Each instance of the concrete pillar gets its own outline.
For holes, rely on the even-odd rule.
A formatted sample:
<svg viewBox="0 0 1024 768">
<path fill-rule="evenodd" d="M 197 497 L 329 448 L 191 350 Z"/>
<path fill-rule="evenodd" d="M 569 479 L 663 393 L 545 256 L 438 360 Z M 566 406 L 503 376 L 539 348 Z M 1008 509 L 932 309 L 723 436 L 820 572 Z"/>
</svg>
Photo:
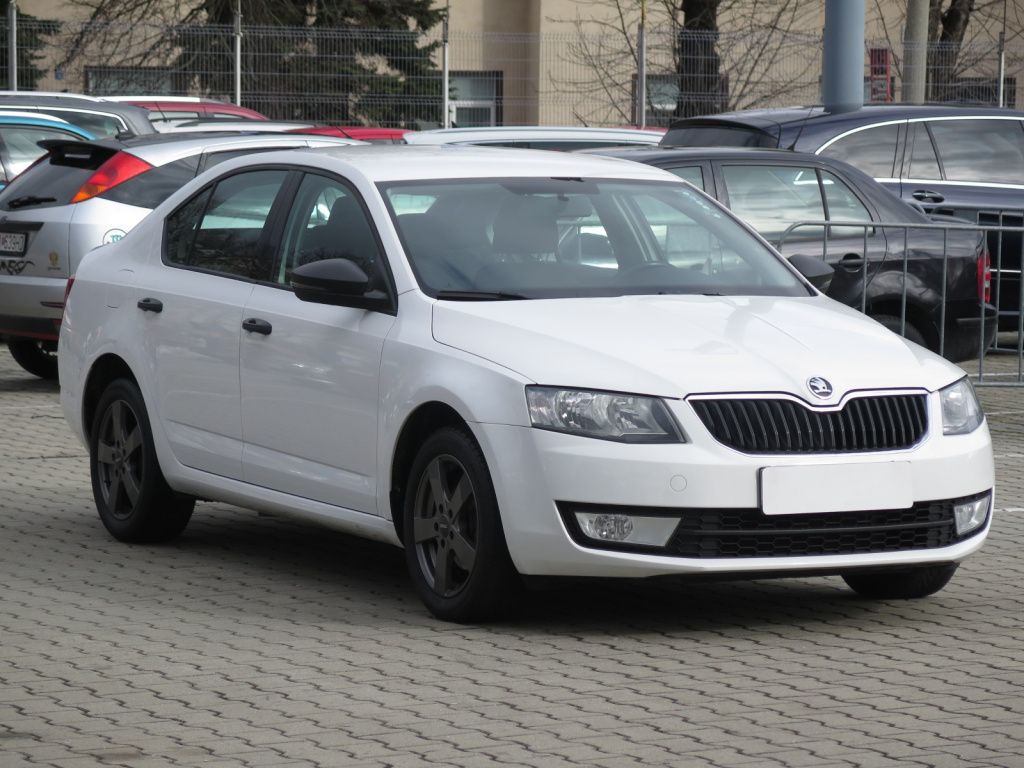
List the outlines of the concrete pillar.
<svg viewBox="0 0 1024 768">
<path fill-rule="evenodd" d="M 901 99 L 904 103 L 919 104 L 925 102 L 929 0 L 907 0 L 907 19 L 904 35 L 904 60 Z"/>
<path fill-rule="evenodd" d="M 865 0 L 826 0 L 822 89 L 824 106 L 827 112 L 844 112 L 858 110 L 864 105 Z"/>
</svg>

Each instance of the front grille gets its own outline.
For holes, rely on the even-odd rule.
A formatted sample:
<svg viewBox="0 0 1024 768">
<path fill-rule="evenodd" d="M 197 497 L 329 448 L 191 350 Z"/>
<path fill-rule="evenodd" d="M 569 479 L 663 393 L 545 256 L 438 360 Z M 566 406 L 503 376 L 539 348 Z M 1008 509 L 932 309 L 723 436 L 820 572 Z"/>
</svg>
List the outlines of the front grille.
<svg viewBox="0 0 1024 768">
<path fill-rule="evenodd" d="M 961 537 L 956 531 L 953 505 L 978 498 L 971 497 L 917 503 L 912 508 L 897 510 L 781 515 L 766 515 L 757 508 L 728 509 L 652 508 L 558 502 L 558 507 L 568 530 L 576 542 L 585 547 L 700 559 L 728 559 L 846 555 L 927 550 L 954 545 L 983 531 L 984 525 Z M 590 539 L 581 532 L 575 517 L 575 511 L 602 511 L 614 513 L 682 518 L 666 547 L 634 546 Z"/>
<path fill-rule="evenodd" d="M 839 410 L 814 410 L 796 401 L 785 399 L 693 399 L 689 401 L 702 422 L 717 441 L 741 452 L 755 454 L 867 452 L 910 448 L 922 439 L 927 430 L 927 396 L 923 394 L 856 397 L 850 400 Z"/>
</svg>

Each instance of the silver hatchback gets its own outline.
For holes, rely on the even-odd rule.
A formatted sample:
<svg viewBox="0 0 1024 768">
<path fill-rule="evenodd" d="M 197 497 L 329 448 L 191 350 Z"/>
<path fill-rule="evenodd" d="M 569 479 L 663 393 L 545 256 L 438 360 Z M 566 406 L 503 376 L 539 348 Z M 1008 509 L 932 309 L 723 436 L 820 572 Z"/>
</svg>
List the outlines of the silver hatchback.
<svg viewBox="0 0 1024 768">
<path fill-rule="evenodd" d="M 56 345 L 67 284 L 83 255 L 89 250 L 120 239 L 173 192 L 200 173 L 228 159 L 254 152 L 307 147 L 363 143 L 349 139 L 311 135 L 195 133 L 191 134 L 157 134 L 123 139 L 45 142 L 49 153 L 0 192 L 0 334 L 6 335 L 12 356 L 29 373 L 45 378 L 57 378 Z"/>
</svg>

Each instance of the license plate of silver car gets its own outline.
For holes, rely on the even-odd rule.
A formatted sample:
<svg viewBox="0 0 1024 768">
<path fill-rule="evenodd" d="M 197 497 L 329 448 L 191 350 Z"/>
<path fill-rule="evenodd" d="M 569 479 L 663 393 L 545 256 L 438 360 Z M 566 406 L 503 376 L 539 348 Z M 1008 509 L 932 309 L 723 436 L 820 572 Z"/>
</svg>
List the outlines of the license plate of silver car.
<svg viewBox="0 0 1024 768">
<path fill-rule="evenodd" d="M 26 238 L 26 233 L 20 233 L 0 232 L 0 253 L 5 254 L 15 254 L 20 255 L 25 252 Z"/>
</svg>

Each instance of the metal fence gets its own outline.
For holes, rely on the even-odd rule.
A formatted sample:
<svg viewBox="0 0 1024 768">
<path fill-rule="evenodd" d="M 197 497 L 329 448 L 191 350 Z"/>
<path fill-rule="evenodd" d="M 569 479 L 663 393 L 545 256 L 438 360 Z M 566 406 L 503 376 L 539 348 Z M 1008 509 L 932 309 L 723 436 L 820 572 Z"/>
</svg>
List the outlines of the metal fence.
<svg viewBox="0 0 1024 768">
<path fill-rule="evenodd" d="M 21 88 L 106 94 L 126 92 L 208 96 L 234 102 L 238 90 L 241 103 L 277 118 L 420 127 L 444 124 L 446 101 L 453 121 L 459 124 L 559 124 L 620 125 L 638 123 L 636 78 L 639 66 L 636 35 L 573 32 L 537 34 L 489 33 L 452 29 L 444 40 L 440 27 L 424 34 L 398 31 L 205 25 L 64 22 L 57 31 L 41 22 L 23 18 L 17 29 L 21 50 L 18 81 Z M 669 34 L 657 31 L 646 34 L 645 76 L 647 100 L 644 123 L 664 126 L 676 116 L 744 108 L 820 103 L 821 34 L 774 31 Z M 998 44 L 964 44 L 955 51 L 930 51 L 929 100 L 996 104 L 999 95 L 998 72 L 1003 71 L 1006 105 L 1018 104 L 1017 74 L 1024 66 L 1024 45 L 1006 46 L 1001 69 Z M 865 100 L 899 100 L 901 52 L 884 41 L 868 41 L 865 53 Z M 0 81 L 9 82 L 6 57 L 0 60 Z M 0 23 L 0 40 L 6 40 L 5 22 Z"/>
<path fill-rule="evenodd" d="M 916 325 L 935 353 L 946 354 L 953 343 L 961 352 L 957 355 L 977 386 L 1024 386 L 1024 283 L 1021 279 L 1021 268 L 1024 258 L 1024 211 L 986 211 L 979 209 L 961 212 L 987 223 L 954 223 L 890 222 L 802 221 L 791 224 L 774 244 L 781 250 L 801 239 L 801 231 L 810 230 L 819 238 L 824 232 L 822 258 L 835 264 L 829 253 L 836 255 L 844 250 L 830 233 L 840 230 L 857 230 L 861 254 L 869 253 L 869 236 L 877 232 L 897 233 L 891 240 L 898 247 L 885 253 L 886 268 L 864 257 L 859 264 L 859 294 L 843 297 L 849 305 L 869 315 L 893 314 L 899 322 L 890 329 L 913 338 L 907 327 Z M 950 232 L 983 233 L 985 253 L 980 272 L 971 267 L 978 280 L 976 293 L 968 299 L 975 305 L 971 310 L 953 313 L 949 308 L 955 298 L 953 285 L 958 268 L 950 262 L 958 256 L 951 253 Z M 914 232 L 933 232 L 941 235 L 941 244 L 937 250 L 925 251 L 911 242 Z M 935 276 L 934 284 L 923 291 L 913 272 L 920 274 L 922 260 L 934 262 L 928 267 Z M 885 272 L 898 278 L 881 291 L 872 291 L 869 284 L 882 279 Z M 965 299 L 961 273 L 960 304 Z M 948 339 L 959 330 L 957 340 Z M 1008 225 L 1007 220 L 1022 222 Z"/>
</svg>

